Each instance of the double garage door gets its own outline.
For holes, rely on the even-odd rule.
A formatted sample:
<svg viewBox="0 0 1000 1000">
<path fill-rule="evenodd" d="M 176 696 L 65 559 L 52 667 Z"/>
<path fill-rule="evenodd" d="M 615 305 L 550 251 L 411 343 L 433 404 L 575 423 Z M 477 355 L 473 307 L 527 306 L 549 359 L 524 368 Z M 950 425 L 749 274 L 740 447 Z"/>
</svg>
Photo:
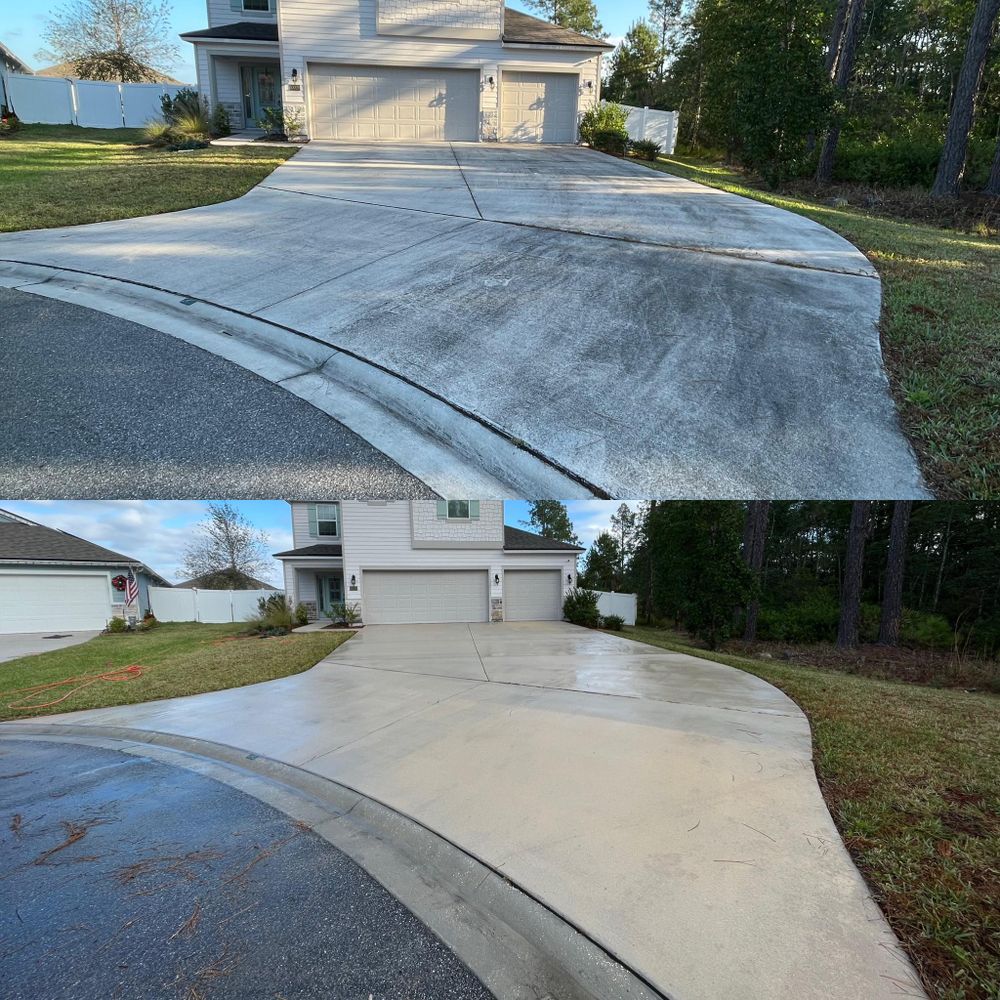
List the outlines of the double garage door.
<svg viewBox="0 0 1000 1000">
<path fill-rule="evenodd" d="M 366 624 L 386 624 L 486 622 L 489 616 L 489 575 L 483 570 L 367 571 L 363 574 L 364 603 L 363 612 Z M 561 570 L 507 570 L 504 575 L 505 618 L 509 621 L 560 620 L 562 616 Z"/>
<path fill-rule="evenodd" d="M 107 575 L 63 575 L 44 573 L 25 573 L 21 574 L 0 574 L 0 634 L 48 631 L 79 631 L 104 629 L 112 615 L 112 610 Z"/>
<path fill-rule="evenodd" d="M 480 74 L 478 70 L 309 64 L 311 132 L 315 139 L 426 141 L 474 141 L 479 138 Z M 566 143 L 576 142 L 577 74 L 506 70 L 500 76 L 500 141 Z"/>
</svg>

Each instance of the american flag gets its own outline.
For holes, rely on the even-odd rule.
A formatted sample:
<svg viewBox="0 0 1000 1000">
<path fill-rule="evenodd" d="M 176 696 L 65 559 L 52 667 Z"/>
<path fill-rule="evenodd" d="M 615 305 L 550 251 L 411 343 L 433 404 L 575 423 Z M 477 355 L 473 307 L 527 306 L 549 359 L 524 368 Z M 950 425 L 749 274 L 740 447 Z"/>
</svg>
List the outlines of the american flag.
<svg viewBox="0 0 1000 1000">
<path fill-rule="evenodd" d="M 133 571 L 130 566 L 126 579 L 125 592 L 125 598 L 126 604 L 131 604 L 137 602 L 139 594 L 138 583 Z"/>
</svg>

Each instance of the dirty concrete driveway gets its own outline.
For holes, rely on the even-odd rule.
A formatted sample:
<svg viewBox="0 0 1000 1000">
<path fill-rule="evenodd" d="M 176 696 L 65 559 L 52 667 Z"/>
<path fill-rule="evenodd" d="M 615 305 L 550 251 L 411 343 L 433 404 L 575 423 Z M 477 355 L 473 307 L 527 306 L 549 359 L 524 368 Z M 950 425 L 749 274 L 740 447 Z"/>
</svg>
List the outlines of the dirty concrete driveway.
<svg viewBox="0 0 1000 1000">
<path fill-rule="evenodd" d="M 66 268 L 127 281 L 130 297 L 150 285 L 291 328 L 350 356 L 364 359 L 521 443 L 599 492 L 664 497 L 916 497 L 926 495 L 912 451 L 900 431 L 881 362 L 878 334 L 880 283 L 868 259 L 843 239 L 810 220 L 577 147 L 526 148 L 476 144 L 374 145 L 312 142 L 240 200 L 173 214 L 68 229 L 10 234 L 0 238 L 0 260 Z M 32 284 L 0 262 L 0 281 L 32 291 Z M 408 402 L 415 425 L 433 427 L 440 423 Z"/>
<path fill-rule="evenodd" d="M 0 663 L 26 656 L 34 655 L 83 643 L 98 635 L 99 631 L 85 631 L 69 632 L 57 631 L 26 633 L 8 633 L 0 634 Z"/>
<path fill-rule="evenodd" d="M 0 811 L 6 827 L 0 845 L 0 872 L 6 904 L 0 910 L 0 951 L 6 1000 L 74 1000 L 115 997 L 232 1000 L 254 997 L 336 1000 L 371 996 L 395 1000 L 488 1000 L 492 995 L 428 929 L 353 861 L 302 824 L 241 791 L 181 766 L 107 748 L 42 741 L 4 740 L 0 742 Z"/>
<path fill-rule="evenodd" d="M 467 625 L 369 626 L 316 667 L 302 674 L 255 686 L 166 701 L 54 716 L 45 723 L 152 731 L 211 741 L 280 760 L 358 790 L 415 819 L 480 859 L 562 915 L 665 994 L 690 1000 L 850 1000 L 923 995 L 910 967 L 847 853 L 823 802 L 812 767 L 809 724 L 795 703 L 762 680 L 733 668 L 556 622 Z"/>
</svg>

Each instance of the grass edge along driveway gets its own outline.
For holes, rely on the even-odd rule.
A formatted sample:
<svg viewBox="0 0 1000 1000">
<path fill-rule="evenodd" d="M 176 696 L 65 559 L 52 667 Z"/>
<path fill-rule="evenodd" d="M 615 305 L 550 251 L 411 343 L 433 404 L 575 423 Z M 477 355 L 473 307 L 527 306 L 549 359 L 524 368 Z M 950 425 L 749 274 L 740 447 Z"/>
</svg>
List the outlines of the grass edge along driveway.
<svg viewBox="0 0 1000 1000">
<path fill-rule="evenodd" d="M 260 182 L 293 153 L 294 149 L 248 144 L 172 152 L 143 145 L 143 132 L 138 129 L 93 129 L 74 126 L 27 125 L 0 142 L 0 233 L 85 224 L 177 211 L 227 201 L 241 196 Z"/>
<path fill-rule="evenodd" d="M 856 207 L 833 207 L 807 197 L 755 188 L 750 178 L 732 168 L 701 159 L 674 156 L 651 163 L 635 160 L 646 166 L 803 215 L 835 231 L 863 251 L 874 264 L 882 280 L 883 298 L 880 331 L 884 359 L 904 432 L 912 442 L 929 485 L 939 498 L 970 499 L 1000 499 L 1000 322 L 1000 242 L 987 237 L 870 214 Z"/>
<path fill-rule="evenodd" d="M 27 720 L 64 712 L 131 704 L 250 685 L 301 672 L 317 664 L 351 636 L 351 632 L 327 630 L 270 637 L 246 636 L 246 624 L 163 623 L 146 632 L 100 635 L 82 644 L 13 660 L 0 665 L 0 721 Z M 22 698 L 26 688 L 112 671 L 133 665 L 143 668 L 140 676 L 119 680 L 99 680 L 84 686 L 77 682 L 39 692 L 28 699 L 29 705 L 52 701 L 72 691 L 68 699 L 48 708 L 11 709 L 10 705 Z"/>
<path fill-rule="evenodd" d="M 850 853 L 935 1000 L 996 1000 L 1000 973 L 1000 779 L 1000 697 L 874 679 L 779 661 L 761 660 L 691 647 L 675 632 L 632 626 L 619 636 L 722 663 L 756 675 L 781 689 L 803 709 L 811 724 L 815 767 L 824 798 Z"/>
</svg>

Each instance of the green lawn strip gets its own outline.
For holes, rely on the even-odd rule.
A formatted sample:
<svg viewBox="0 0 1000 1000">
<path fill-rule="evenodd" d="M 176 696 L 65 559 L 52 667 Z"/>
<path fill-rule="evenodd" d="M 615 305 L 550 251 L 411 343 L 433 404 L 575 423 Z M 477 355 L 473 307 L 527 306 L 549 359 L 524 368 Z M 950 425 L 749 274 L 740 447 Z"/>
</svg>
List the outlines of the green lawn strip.
<svg viewBox="0 0 1000 1000">
<path fill-rule="evenodd" d="M 807 216 L 842 235 L 869 256 L 883 280 L 883 305 L 880 325 L 883 353 L 904 429 L 918 452 L 926 477 L 940 498 L 987 499 L 1000 497 L 1000 244 L 997 240 L 942 228 L 873 215 L 852 207 L 835 208 L 806 198 L 755 188 L 743 175 L 727 167 L 689 158 L 673 157 L 647 166 Z"/>
<path fill-rule="evenodd" d="M 767 680 L 790 696 L 807 714 L 812 728 L 815 766 L 826 802 L 847 846 L 933 996 L 942 1000 L 996 1000 L 1000 973 L 1000 697 L 867 678 L 784 662 L 753 659 L 691 647 L 681 635 L 637 626 L 624 632 L 628 638 L 733 666 Z"/>
<path fill-rule="evenodd" d="M 148 632 L 98 636 L 84 644 L 0 663 L 0 721 L 17 720 L 85 709 L 131 704 L 253 684 L 301 672 L 324 658 L 352 635 L 345 631 L 321 631 L 266 638 L 240 636 L 246 629 L 245 624 L 164 623 Z M 145 669 L 139 678 L 117 682 L 99 681 L 73 694 L 68 700 L 49 708 L 21 711 L 9 708 L 24 688 L 137 664 Z M 54 700 L 71 689 L 65 687 L 43 692 L 31 700 L 35 703 Z"/>
<path fill-rule="evenodd" d="M 295 151 L 283 148 L 246 145 L 173 152 L 135 144 L 142 140 L 142 130 L 129 129 L 111 130 L 31 125 L 0 141 L 0 232 L 92 223 L 181 210 L 233 199 L 249 191 Z"/>
</svg>

